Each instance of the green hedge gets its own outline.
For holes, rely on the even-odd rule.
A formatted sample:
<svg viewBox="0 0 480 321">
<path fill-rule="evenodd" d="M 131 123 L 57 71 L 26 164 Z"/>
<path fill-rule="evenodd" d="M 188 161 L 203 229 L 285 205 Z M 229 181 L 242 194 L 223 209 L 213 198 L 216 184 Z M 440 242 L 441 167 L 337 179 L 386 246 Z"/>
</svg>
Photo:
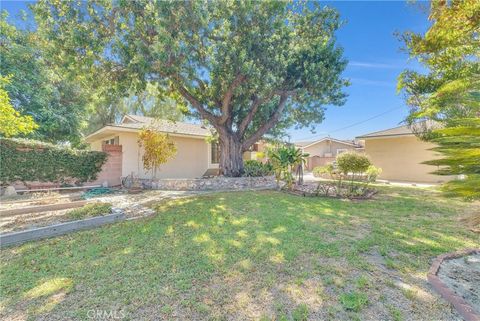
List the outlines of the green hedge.
<svg viewBox="0 0 480 321">
<path fill-rule="evenodd" d="M 73 149 L 33 140 L 0 138 L 0 182 L 3 186 L 16 181 L 29 182 L 34 181 L 63 183 L 67 180 L 73 179 L 77 183 L 84 182 L 95 179 L 101 168 L 107 159 L 107 154 L 103 152 L 99 152 Z"/>
</svg>

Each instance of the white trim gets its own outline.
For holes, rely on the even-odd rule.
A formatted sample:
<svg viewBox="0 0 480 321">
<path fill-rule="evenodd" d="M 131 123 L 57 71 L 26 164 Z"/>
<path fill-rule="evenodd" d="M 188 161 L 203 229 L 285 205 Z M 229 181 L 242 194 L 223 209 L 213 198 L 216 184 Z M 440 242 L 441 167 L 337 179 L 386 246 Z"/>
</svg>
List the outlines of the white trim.
<svg viewBox="0 0 480 321">
<path fill-rule="evenodd" d="M 207 144 L 207 165 L 208 169 L 215 168 L 219 168 L 219 163 L 212 163 L 211 160 L 211 144 L 209 141 Z"/>
<path fill-rule="evenodd" d="M 343 141 L 328 137 L 325 137 L 321 139 L 313 142 L 313 143 L 303 146 L 300 147 L 303 149 L 304 149 L 312 146 L 327 140 L 333 141 L 339 143 L 346 145 L 353 146 L 357 146 L 356 144 L 352 143 L 350 143 Z"/>
<path fill-rule="evenodd" d="M 126 118 L 127 119 L 128 119 L 136 123 L 141 123 L 137 120 L 136 120 L 129 115 L 124 115 L 121 120 L 120 123 L 121 124 L 123 124 Z"/>
</svg>

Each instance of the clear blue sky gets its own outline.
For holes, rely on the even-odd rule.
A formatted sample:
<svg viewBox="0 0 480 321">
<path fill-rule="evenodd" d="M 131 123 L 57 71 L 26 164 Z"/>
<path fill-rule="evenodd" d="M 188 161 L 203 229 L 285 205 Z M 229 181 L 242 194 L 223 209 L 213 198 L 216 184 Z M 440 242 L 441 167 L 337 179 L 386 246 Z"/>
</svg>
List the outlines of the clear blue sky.
<svg viewBox="0 0 480 321">
<path fill-rule="evenodd" d="M 418 68 L 417 64 L 408 61 L 408 55 L 399 49 L 404 45 L 395 37 L 394 33 L 406 31 L 425 32 L 429 26 L 426 13 L 420 10 L 418 6 L 399 1 L 324 1 L 323 4 L 336 8 L 346 23 L 337 33 L 337 43 L 344 48 L 346 58 L 350 61 L 344 75 L 351 80 L 351 86 L 346 89 L 349 96 L 345 105 L 340 107 L 328 106 L 324 122 L 316 126 L 316 133 L 311 133 L 309 129 L 288 131 L 293 141 L 300 140 L 311 140 L 328 135 L 341 139 L 352 139 L 356 136 L 366 133 L 396 126 L 406 117 L 408 110 L 401 96 L 396 94 L 396 78 L 404 68 Z M 20 9 L 26 9 L 28 2 L 20 1 L 1 1 L 1 8 L 9 11 L 11 17 L 15 16 Z M 378 115 L 383 115 L 361 124 L 346 129 L 338 130 Z"/>
<path fill-rule="evenodd" d="M 397 126 L 408 115 L 408 110 L 401 96 L 396 94 L 396 83 L 399 73 L 406 68 L 418 68 L 417 63 L 408 61 L 408 55 L 400 50 L 403 45 L 393 33 L 406 31 L 425 32 L 429 26 L 426 13 L 420 10 L 419 6 L 400 1 L 328 1 L 323 3 L 337 9 L 346 23 L 337 33 L 337 41 L 344 49 L 345 57 L 350 61 L 344 75 L 351 80 L 351 86 L 346 89 L 349 96 L 345 105 L 340 107 L 328 106 L 324 122 L 316 127 L 316 133 L 312 134 L 309 129 L 305 129 L 297 131 L 291 130 L 292 140 L 310 140 L 328 135 L 341 139 L 352 139 L 356 136 L 370 132 Z M 337 130 L 386 112 L 387 113 L 377 118 L 344 130 Z"/>
</svg>

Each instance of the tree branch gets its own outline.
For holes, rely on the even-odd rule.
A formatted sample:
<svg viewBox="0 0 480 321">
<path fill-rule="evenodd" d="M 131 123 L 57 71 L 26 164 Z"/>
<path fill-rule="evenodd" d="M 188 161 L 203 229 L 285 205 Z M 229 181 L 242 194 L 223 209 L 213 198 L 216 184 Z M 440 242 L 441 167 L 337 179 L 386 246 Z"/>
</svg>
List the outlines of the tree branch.
<svg viewBox="0 0 480 321">
<path fill-rule="evenodd" d="M 202 117 L 203 118 L 208 120 L 215 128 L 218 123 L 219 119 L 219 118 L 208 111 L 203 107 L 199 100 L 190 93 L 184 86 L 179 84 L 180 83 L 176 83 L 176 85 L 179 91 L 184 98 L 199 112 Z"/>
<path fill-rule="evenodd" d="M 255 97 L 255 98 L 249 111 L 246 117 L 243 119 L 238 128 L 238 132 L 240 137 L 244 134 L 246 129 L 253 119 L 258 110 L 261 105 L 273 96 L 273 93 L 263 98 Z"/>
<path fill-rule="evenodd" d="M 247 115 L 242 121 L 239 126 L 239 128 L 238 132 L 241 138 L 245 132 L 249 124 L 250 124 L 258 110 L 261 105 L 274 96 L 272 95 L 280 95 L 280 96 L 284 95 L 286 96 L 293 95 L 297 92 L 294 90 L 277 90 L 263 98 L 259 99 L 261 98 L 256 97 Z"/>
<path fill-rule="evenodd" d="M 227 90 L 222 100 L 221 112 L 222 114 L 220 120 L 220 124 L 224 124 L 228 119 L 231 115 L 231 100 L 233 96 L 234 90 L 246 80 L 246 76 L 241 74 L 237 74 L 237 75 Z"/>
<path fill-rule="evenodd" d="M 285 108 L 286 103 L 289 96 L 286 94 L 282 94 L 278 105 L 276 109 L 268 121 L 263 124 L 255 133 L 243 142 L 242 147 L 243 150 L 246 150 L 256 142 L 275 125 L 278 121 Z"/>
</svg>

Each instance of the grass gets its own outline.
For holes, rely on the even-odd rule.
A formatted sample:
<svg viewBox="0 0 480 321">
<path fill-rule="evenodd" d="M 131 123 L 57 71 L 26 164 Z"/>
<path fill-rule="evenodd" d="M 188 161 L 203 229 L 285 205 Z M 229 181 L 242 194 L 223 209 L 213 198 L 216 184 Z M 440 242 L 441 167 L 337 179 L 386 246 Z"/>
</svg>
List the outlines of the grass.
<svg viewBox="0 0 480 321">
<path fill-rule="evenodd" d="M 444 199 L 434 191 L 408 188 L 384 187 L 374 200 L 360 202 L 321 198 L 304 198 L 273 191 L 221 193 L 159 203 L 155 208 L 158 214 L 151 218 L 120 223 L 101 228 L 2 250 L 0 254 L 0 319 L 87 319 L 91 310 L 125 316 L 126 320 L 147 319 L 188 319 L 192 320 L 253 319 L 285 320 L 330 319 L 419 319 L 429 320 L 454 318 L 450 308 L 431 290 L 426 281 L 426 274 L 433 258 L 442 253 L 479 246 L 479 236 L 462 225 L 460 218 L 479 210 L 479 205 Z M 415 296 L 407 295 L 405 288 L 416 292 Z"/>
<path fill-rule="evenodd" d="M 91 217 L 102 216 L 111 213 L 112 205 L 113 204 L 107 203 L 96 202 L 96 203 L 87 204 L 82 207 L 69 211 L 67 214 L 68 217 L 74 220 L 79 220 Z"/>
<path fill-rule="evenodd" d="M 364 293 L 356 292 L 353 292 L 349 293 L 345 293 L 340 295 L 340 301 L 344 308 L 351 311 L 358 312 L 365 306 L 368 304 L 368 296 Z"/>
</svg>

